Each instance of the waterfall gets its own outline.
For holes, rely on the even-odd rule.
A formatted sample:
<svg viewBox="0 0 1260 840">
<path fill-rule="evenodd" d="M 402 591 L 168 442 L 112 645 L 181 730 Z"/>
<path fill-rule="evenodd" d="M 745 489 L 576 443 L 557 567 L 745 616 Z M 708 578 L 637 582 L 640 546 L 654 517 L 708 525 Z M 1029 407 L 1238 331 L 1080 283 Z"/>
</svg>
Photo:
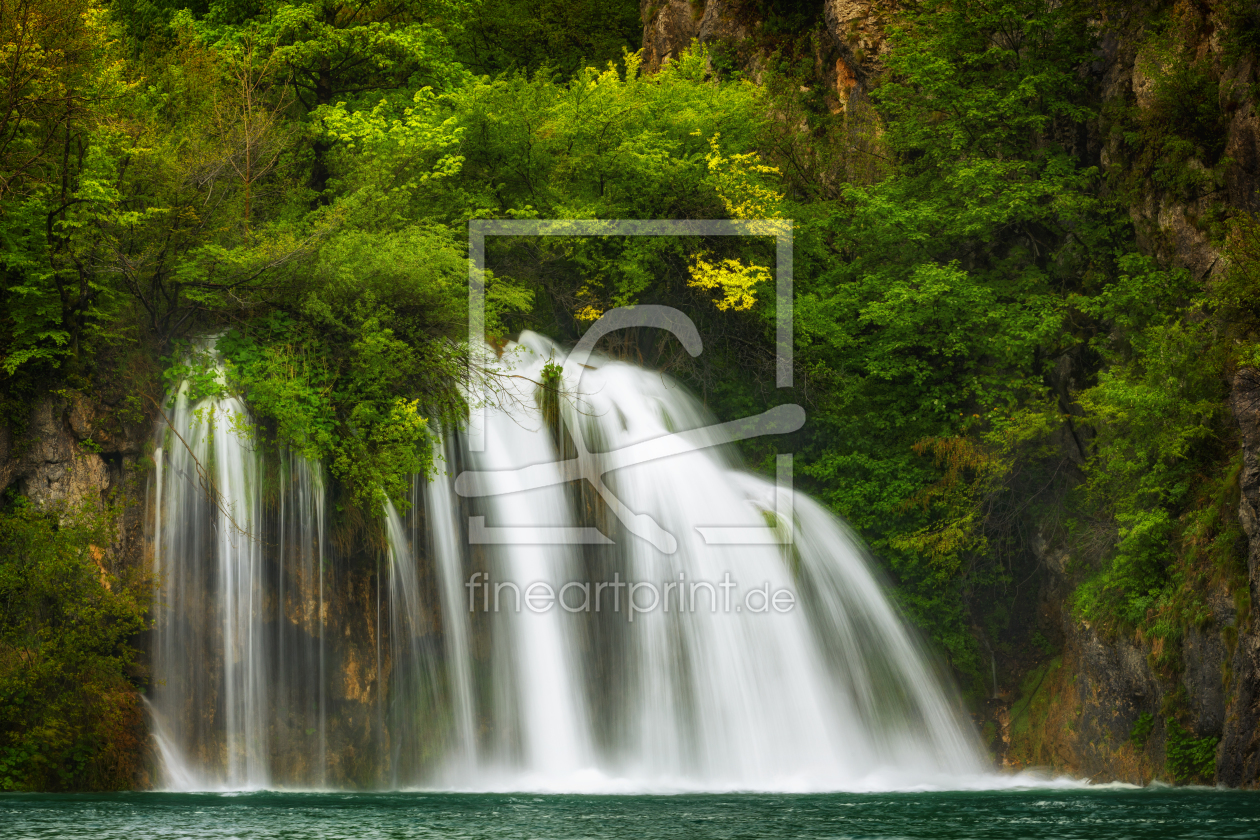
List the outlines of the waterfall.
<svg viewBox="0 0 1260 840">
<path fill-rule="evenodd" d="M 152 707 L 170 787 L 366 787 L 600 791 L 687 790 L 846 790 L 957 786 L 987 765 L 956 702 L 887 598 L 856 536 L 818 503 L 741 469 L 707 411 L 679 385 L 656 372 L 596 356 L 565 364 L 559 391 L 539 410 L 543 366 L 566 355 L 547 339 L 527 332 L 503 354 L 506 389 L 484 415 L 482 452 L 452 432 L 435 441 L 435 474 L 415 479 L 409 499 L 387 504 L 378 540 L 332 536 L 330 488 L 319 466 L 282 451 L 268 455 L 221 417 L 247 411 L 237 396 L 191 401 L 188 383 L 175 388 L 157 442 L 149 528 L 162 593 L 155 632 Z"/>
<path fill-rule="evenodd" d="M 248 411 L 238 396 L 193 398 L 191 382 L 182 382 L 168 396 L 155 440 L 150 540 L 158 586 L 153 645 L 153 684 L 149 707 L 162 732 L 162 759 L 172 786 L 253 789 L 279 784 L 321 786 L 328 782 L 325 637 L 326 609 L 325 490 L 321 467 L 284 450 L 268 465 L 248 433 Z M 213 342 L 204 342 L 199 351 L 213 353 Z"/>
<path fill-rule="evenodd" d="M 389 548 L 388 581 L 388 619 L 391 668 L 387 719 L 390 738 L 390 787 L 397 787 L 416 782 L 419 770 L 412 762 L 424 754 L 428 732 L 426 724 L 439 714 L 437 662 L 426 644 L 429 634 L 425 631 L 432 617 L 423 597 L 419 574 L 420 565 L 410 547 L 403 521 L 392 503 L 387 503 L 386 520 Z"/>
<path fill-rule="evenodd" d="M 483 498 L 492 584 L 637 582 L 639 589 L 605 590 L 602 609 L 491 612 L 495 651 L 505 661 L 497 674 L 495 717 L 519 726 L 516 777 L 489 784 L 564 789 L 861 789 L 949 783 L 986 765 L 953 700 L 881 590 L 859 542 L 838 519 L 803 494 L 794 494 L 790 522 L 773 522 L 792 540 L 776 544 L 768 520 L 775 517 L 776 484 L 738 469 L 708 430 L 714 418 L 680 386 L 658 373 L 597 357 L 565 364 L 560 428 L 550 435 L 533 393 L 547 361 L 565 358 L 563 349 L 529 332 L 506 354 L 516 388 L 485 419 L 485 453 L 471 453 L 473 469 L 456 484 L 473 499 Z M 567 497 L 556 464 L 567 460 L 570 479 L 583 459 L 597 463 L 612 503 L 587 483 L 569 484 Z M 548 541 L 548 531 L 569 529 L 571 545 L 527 544 Z M 732 533 L 761 534 L 733 545 L 713 536 Z M 584 590 L 570 585 L 567 607 L 581 607 Z M 629 612 L 626 597 L 656 608 Z M 681 432 L 698 447 L 677 445 Z M 768 601 L 782 593 L 782 612 Z"/>
<path fill-rule="evenodd" d="M 494 759 L 501 762 L 510 756 L 512 760 L 497 769 L 516 766 L 543 779 L 566 778 L 590 765 L 589 723 L 581 692 L 583 668 L 578 649 L 580 641 L 568 616 L 557 608 L 538 614 L 521 607 L 531 583 L 545 583 L 555 590 L 578 574 L 578 558 L 568 545 L 531 544 L 530 539 L 518 539 L 509 544 L 489 546 L 492 610 L 490 632 L 495 643 L 493 720 L 504 722 L 498 729 L 512 740 L 500 740 Z M 485 471 L 509 470 L 520 467 L 541 467 L 554 475 L 554 485 L 529 492 L 494 496 L 484 514 L 502 527 L 563 528 L 569 525 L 570 511 L 554 460 L 549 434 L 536 413 L 518 410 L 532 401 L 532 393 L 512 393 L 517 413 L 491 415 L 486 426 L 486 451 L 474 457 L 475 465 Z"/>
<path fill-rule="evenodd" d="M 190 399 L 191 383 L 183 382 L 167 403 L 169 423 L 160 428 L 154 457 L 157 465 L 153 542 L 154 570 L 160 583 L 153 659 L 156 678 L 152 704 L 174 742 L 209 779 L 229 787 L 260 788 L 270 783 L 267 755 L 269 733 L 262 718 L 273 683 L 261 629 L 264 616 L 261 546 L 260 464 L 256 453 L 237 432 L 238 420 L 247 420 L 246 408 L 236 397 Z"/>
<path fill-rule="evenodd" d="M 455 463 L 455 446 L 449 440 L 434 446 L 435 477 L 426 481 L 417 476 L 413 486 L 412 501 L 413 509 L 422 507 L 427 513 L 426 523 L 429 533 L 429 548 L 441 587 L 442 628 L 453 731 L 453 741 L 448 768 L 458 778 L 470 772 L 475 766 L 476 750 L 476 716 L 470 641 L 471 630 L 464 588 L 465 574 L 464 554 L 461 550 L 456 510 L 448 465 Z M 415 533 L 412 544 L 418 544 L 423 537 Z"/>
</svg>

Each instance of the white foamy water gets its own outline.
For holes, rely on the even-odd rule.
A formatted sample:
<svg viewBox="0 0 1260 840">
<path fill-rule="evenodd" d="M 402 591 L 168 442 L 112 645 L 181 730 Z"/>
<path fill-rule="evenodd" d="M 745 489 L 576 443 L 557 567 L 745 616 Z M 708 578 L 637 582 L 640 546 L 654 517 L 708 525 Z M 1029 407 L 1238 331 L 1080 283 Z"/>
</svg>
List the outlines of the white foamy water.
<svg viewBox="0 0 1260 840">
<path fill-rule="evenodd" d="M 383 521 L 384 550 L 354 544 L 329 555 L 326 518 L 330 490 L 319 466 L 285 455 L 267 460 L 226 424 L 206 425 L 206 411 L 245 412 L 237 396 L 190 405 L 185 384 L 172 396 L 171 431 L 160 430 L 150 517 L 155 567 L 163 580 L 154 647 L 153 707 L 170 788 L 365 787 L 600 793 L 715 791 L 939 790 L 1076 785 L 1070 780 L 992 774 L 969 722 L 875 578 L 860 543 L 844 524 L 813 500 L 739 468 L 707 411 L 678 384 L 656 372 L 594 356 L 564 365 L 558 425 L 546 422 L 538 406 L 543 365 L 566 352 L 529 332 L 502 357 L 508 390 L 484 416 L 484 451 L 471 453 L 458 435 L 436 444 L 440 470 L 414 484 L 409 513 L 390 504 Z M 222 501 L 214 505 L 197 482 L 194 458 L 213 476 Z"/>
<path fill-rule="evenodd" d="M 533 403 L 543 364 L 565 354 L 544 338 L 527 333 L 504 357 L 518 376 L 503 409 L 485 413 L 485 453 L 470 456 L 476 471 L 463 476 L 456 489 L 489 497 L 485 523 L 492 528 L 531 526 L 575 529 L 597 523 L 616 538 L 615 545 L 490 546 L 494 581 L 548 582 L 556 591 L 566 582 L 633 581 L 655 583 L 635 594 L 640 607 L 659 599 L 658 607 L 629 616 L 623 589 L 620 612 L 610 610 L 608 589 L 600 611 L 495 614 L 506 637 L 500 668 L 496 714 L 521 717 L 520 750 L 486 758 L 466 786 L 542 790 L 807 790 L 905 787 L 982 776 L 985 765 L 968 725 L 872 576 L 859 544 L 843 524 L 802 493 L 793 498 L 790 544 L 713 545 L 705 533 L 747 533 L 753 543 L 774 535 L 766 520 L 775 509 L 775 484 L 733 467 L 705 430 L 714 420 L 684 389 L 658 373 L 596 357 L 565 365 L 562 453 Z M 575 487 L 567 499 L 554 473 L 559 460 L 563 470 L 602 475 L 605 488 Z M 779 611 L 748 590 L 784 594 Z M 569 606 L 583 604 L 582 590 L 568 592 Z"/>
</svg>

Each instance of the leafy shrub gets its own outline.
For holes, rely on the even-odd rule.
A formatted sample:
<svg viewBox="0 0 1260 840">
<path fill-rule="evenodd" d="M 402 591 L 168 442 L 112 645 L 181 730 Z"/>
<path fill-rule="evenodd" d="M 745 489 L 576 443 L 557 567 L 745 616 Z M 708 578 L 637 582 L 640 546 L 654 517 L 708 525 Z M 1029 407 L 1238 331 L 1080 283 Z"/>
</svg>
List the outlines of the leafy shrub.
<svg viewBox="0 0 1260 840">
<path fill-rule="evenodd" d="M 1220 7 L 1220 16 L 1224 31 L 1223 44 L 1223 51 L 1227 61 L 1231 64 L 1246 55 L 1253 54 L 1260 46 L 1260 8 L 1248 0 L 1224 0 Z"/>
<path fill-rule="evenodd" d="M 1220 738 L 1213 736 L 1194 738 L 1191 732 L 1182 728 L 1173 717 L 1167 719 L 1166 767 L 1171 777 L 1176 781 L 1210 784 L 1215 778 L 1216 768 L 1216 747 Z"/>
<path fill-rule="evenodd" d="M 1145 749 L 1154 725 L 1154 716 L 1148 712 L 1143 712 L 1138 717 L 1130 733 L 1129 740 L 1139 750 Z"/>
<path fill-rule="evenodd" d="M 1152 28 L 1156 30 L 1143 46 L 1137 60 L 1137 70 L 1150 80 L 1149 96 L 1142 103 L 1117 97 L 1108 107 L 1109 123 L 1124 165 L 1113 168 L 1130 200 L 1137 201 L 1152 187 L 1184 199 L 1208 195 L 1221 186 L 1224 170 L 1223 156 L 1229 118 L 1220 105 L 1220 79 L 1211 57 L 1197 58 L 1190 45 L 1195 39 L 1186 35 L 1198 25 L 1186 9 L 1178 9 Z"/>
<path fill-rule="evenodd" d="M 129 787 L 136 768 L 143 731 L 137 690 L 129 671 L 136 661 L 132 638 L 145 627 L 149 588 L 143 579 L 112 575 L 106 570 L 114 516 L 87 506 L 63 509 L 58 515 L 38 511 L 21 497 L 11 497 L 0 516 L 0 790 L 119 789 Z"/>
</svg>

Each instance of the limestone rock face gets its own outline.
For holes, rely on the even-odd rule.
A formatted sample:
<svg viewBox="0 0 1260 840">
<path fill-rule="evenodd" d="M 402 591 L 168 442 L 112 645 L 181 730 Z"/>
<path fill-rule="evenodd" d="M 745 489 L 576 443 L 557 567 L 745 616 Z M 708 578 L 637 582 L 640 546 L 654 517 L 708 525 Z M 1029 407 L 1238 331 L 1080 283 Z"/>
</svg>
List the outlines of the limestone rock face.
<svg viewBox="0 0 1260 840">
<path fill-rule="evenodd" d="M 1260 630 L 1253 614 L 1260 589 L 1260 371 L 1244 367 L 1232 377 L 1230 405 L 1238 429 L 1243 458 L 1237 516 L 1248 542 L 1248 592 L 1230 592 L 1222 582 L 1214 582 L 1202 594 L 1209 616 L 1203 624 L 1187 628 L 1182 640 L 1146 639 L 1130 634 L 1104 634 L 1072 615 L 1070 596 L 1074 583 L 1070 566 L 1045 545 L 1040 552 L 1049 576 L 1043 598 L 1047 614 L 1059 613 L 1063 640 L 1060 666 L 1017 704 L 998 703 L 992 718 L 1002 724 L 999 751 L 1011 766 L 1044 763 L 1099 782 L 1114 780 L 1142 783 L 1167 776 L 1166 757 L 1168 708 L 1183 708 L 1182 722 L 1196 738 L 1218 737 L 1216 782 L 1235 787 L 1260 786 Z M 1152 723 L 1145 743 L 1136 743 L 1133 735 L 1144 714 Z M 1011 711 L 1022 704 L 1024 730 L 1012 736 Z M 1035 714 L 1027 713 L 1033 702 L 1040 704 Z M 1160 664 L 1171 659 L 1179 663 L 1174 667 Z"/>
<path fill-rule="evenodd" d="M 727 52 L 742 69 L 755 75 L 761 57 L 753 47 L 752 34 L 760 22 L 749 17 L 749 13 L 738 8 L 733 0 L 641 0 L 641 16 L 644 24 L 643 47 L 643 67 L 648 72 L 655 72 L 666 61 L 678 55 L 695 41 Z"/>
<path fill-rule="evenodd" d="M 63 411 L 52 396 L 41 401 L 32 407 L 29 430 L 30 447 L 18 463 L 24 474 L 24 492 L 36 505 L 45 506 L 67 502 L 77 502 L 85 498 L 100 499 L 110 484 L 104 459 L 95 452 L 81 450 Z"/>
<path fill-rule="evenodd" d="M 849 98 L 855 90 L 865 94 L 871 81 L 883 68 L 881 59 L 887 52 L 886 28 L 897 5 L 889 0 L 824 0 L 824 17 L 828 30 L 840 52 L 836 67 L 837 81 L 837 92 L 843 100 Z"/>
<path fill-rule="evenodd" d="M 0 425 L 0 492 L 13 486 L 43 509 L 83 503 L 98 504 L 123 494 L 140 501 L 143 497 L 143 477 L 134 468 L 144 452 L 152 417 L 121 412 L 97 398 L 73 392 L 44 393 L 30 407 L 22 429 L 16 434 L 12 428 Z M 141 556 L 143 504 L 124 505 L 113 551 L 109 552 L 111 566 L 140 564 Z"/>
<path fill-rule="evenodd" d="M 648 72 L 656 72 L 665 61 L 678 55 L 684 50 L 699 36 L 701 20 L 705 12 L 704 5 L 685 0 L 641 0 L 641 16 L 644 24 L 643 37 L 643 68 Z"/>
<path fill-rule="evenodd" d="M 69 405 L 57 396 L 49 394 L 43 397 L 30 407 L 25 434 L 17 441 L 7 427 L 0 435 L 0 491 L 17 482 L 21 491 L 37 505 L 46 506 L 69 502 L 76 503 L 87 497 L 98 501 L 111 485 L 111 477 L 99 445 L 82 448 L 80 442 L 91 438 L 92 408 L 86 399 L 79 397 Z"/>
<path fill-rule="evenodd" d="M 758 78 L 772 44 L 758 37 L 763 22 L 754 8 L 739 5 L 735 0 L 641 0 L 641 16 L 643 23 L 643 67 L 646 72 L 656 72 L 665 61 L 677 55 L 695 40 L 725 53 L 725 57 L 751 78 Z M 835 108 L 843 108 L 855 96 L 863 96 L 882 68 L 881 58 L 888 51 L 885 29 L 896 6 L 892 0 L 825 0 L 822 7 L 823 19 L 831 43 L 815 44 L 815 61 L 821 81 L 834 91 Z"/>
<path fill-rule="evenodd" d="M 1221 109 L 1231 115 L 1224 152 L 1233 162 L 1226 174 L 1226 186 L 1229 205 L 1255 213 L 1260 208 L 1260 136 L 1260 115 L 1257 114 L 1254 93 L 1256 89 L 1255 69 L 1250 58 L 1244 58 L 1223 74 L 1220 90 Z"/>
<path fill-rule="evenodd" d="M 1207 233 L 1194 221 L 1209 210 L 1210 199 L 1205 198 L 1189 203 L 1177 200 L 1167 195 L 1151 194 L 1145 195 L 1144 200 L 1130 206 L 1130 216 L 1133 220 L 1139 245 L 1145 251 L 1161 256 L 1166 263 L 1187 269 L 1196 280 L 1203 281 L 1224 268 L 1219 250 L 1210 243 Z M 1196 168 L 1192 160 L 1189 168 Z"/>
</svg>

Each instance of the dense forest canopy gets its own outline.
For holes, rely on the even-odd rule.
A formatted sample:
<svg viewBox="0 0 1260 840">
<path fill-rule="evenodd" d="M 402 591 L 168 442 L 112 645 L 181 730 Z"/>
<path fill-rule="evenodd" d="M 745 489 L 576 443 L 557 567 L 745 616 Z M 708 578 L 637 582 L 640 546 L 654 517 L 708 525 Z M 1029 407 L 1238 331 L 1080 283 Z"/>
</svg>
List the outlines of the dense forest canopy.
<svg viewBox="0 0 1260 840">
<path fill-rule="evenodd" d="M 771 470 L 776 448 L 796 452 L 804 485 L 858 529 L 882 562 L 909 617 L 933 638 L 974 702 L 988 693 L 995 648 L 1051 644 L 1025 635 L 1041 545 L 1074 546 L 1083 558 L 1074 609 L 1098 625 L 1174 639 L 1203 612 L 1199 583 L 1246 576 L 1239 527 L 1224 511 L 1240 470 L 1225 407 L 1228 372 L 1260 360 L 1260 322 L 1254 315 L 1257 237 L 1252 219 L 1220 207 L 1201 224 L 1230 256 L 1230 271 L 1200 278 L 1140 246 L 1127 206 L 1144 189 L 1197 198 L 1217 191 L 1226 167 L 1215 78 L 1206 59 L 1178 53 L 1179 5 L 1166 3 L 1141 26 L 1156 58 L 1148 105 L 1104 103 L 1087 70 L 1111 26 L 1134 24 L 1082 0 L 925 0 L 896 13 L 879 77 L 843 107 L 821 95 L 809 43 L 822 27 L 822 3 L 762 3 L 764 60 L 753 70 L 699 44 L 649 74 L 641 67 L 639 5 L 625 0 L 443 0 L 184 3 L 180 0 L 13 0 L 0 6 L 0 401 L 4 421 L 20 441 L 30 400 L 51 390 L 85 393 L 126 382 L 126 410 L 152 415 L 167 382 L 191 377 L 206 394 L 222 388 L 193 339 L 213 333 L 265 441 L 292 447 L 328 465 L 341 510 L 369 516 L 429 466 L 432 429 L 459 421 L 466 364 L 467 221 L 480 218 L 793 219 L 795 234 L 796 388 L 774 389 L 773 241 L 763 237 L 493 239 L 488 246 L 488 337 L 495 342 L 528 328 L 570 341 L 606 309 L 649 302 L 681 307 L 699 324 L 707 351 L 694 361 L 650 333 L 619 337 L 608 350 L 670 370 L 725 420 L 789 400 L 805 405 L 810 421 L 792 440 L 748 444 L 749 464 Z M 76 647 L 75 636 L 54 637 L 62 596 L 30 588 L 54 575 L 81 600 L 109 540 L 53 527 L 11 490 L 0 520 L 0 788 L 119 785 L 101 759 L 126 729 L 67 713 L 59 682 L 90 671 L 109 697 L 139 683 L 128 638 L 142 619 L 140 588 L 80 618 L 111 630 Z M 1237 54 L 1256 49 L 1255 18 L 1238 10 L 1221 34 Z M 37 716 L 63 736 L 31 742 Z"/>
</svg>

